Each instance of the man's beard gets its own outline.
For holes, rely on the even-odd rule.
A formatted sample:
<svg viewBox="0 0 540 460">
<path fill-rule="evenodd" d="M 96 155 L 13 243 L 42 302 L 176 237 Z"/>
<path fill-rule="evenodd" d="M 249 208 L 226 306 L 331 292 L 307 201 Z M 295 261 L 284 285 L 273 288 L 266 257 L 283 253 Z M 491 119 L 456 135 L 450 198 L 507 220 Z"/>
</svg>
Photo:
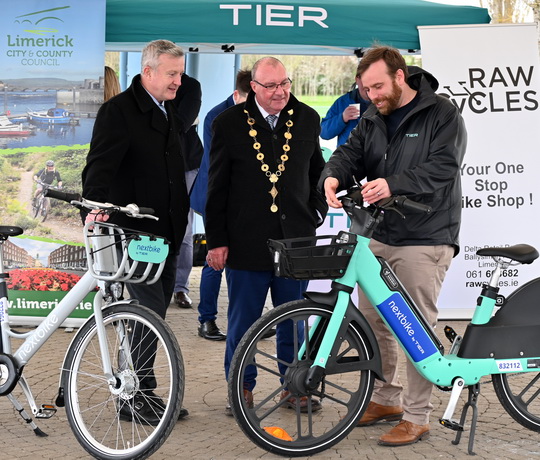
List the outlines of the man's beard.
<svg viewBox="0 0 540 460">
<path fill-rule="evenodd" d="M 402 95 L 402 90 L 397 84 L 394 79 L 392 82 L 392 92 L 389 96 L 385 96 L 376 100 L 377 101 L 371 101 L 375 103 L 382 102 L 387 102 L 383 107 L 378 108 L 379 112 L 383 115 L 389 115 L 399 107 L 400 100 Z"/>
</svg>

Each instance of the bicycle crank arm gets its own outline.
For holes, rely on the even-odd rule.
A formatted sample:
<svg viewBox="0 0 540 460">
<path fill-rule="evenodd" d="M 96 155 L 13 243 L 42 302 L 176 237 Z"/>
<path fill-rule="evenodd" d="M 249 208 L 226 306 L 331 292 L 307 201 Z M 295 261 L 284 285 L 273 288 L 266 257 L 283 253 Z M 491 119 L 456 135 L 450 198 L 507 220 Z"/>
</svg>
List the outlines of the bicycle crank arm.
<svg viewBox="0 0 540 460">
<path fill-rule="evenodd" d="M 449 401 L 446 409 L 441 419 L 439 419 L 439 423 L 443 426 L 448 428 L 454 431 L 463 431 L 463 427 L 458 421 L 452 420 L 458 400 L 464 387 L 464 379 L 459 376 L 454 382 Z"/>
</svg>

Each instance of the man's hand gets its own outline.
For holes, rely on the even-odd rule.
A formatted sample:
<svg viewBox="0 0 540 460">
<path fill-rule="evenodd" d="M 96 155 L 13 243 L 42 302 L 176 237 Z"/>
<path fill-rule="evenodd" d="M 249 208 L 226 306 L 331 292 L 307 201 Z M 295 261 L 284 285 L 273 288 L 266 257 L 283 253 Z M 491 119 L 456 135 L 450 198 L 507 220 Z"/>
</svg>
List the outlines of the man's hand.
<svg viewBox="0 0 540 460">
<path fill-rule="evenodd" d="M 85 223 L 94 222 L 105 222 L 110 219 L 109 218 L 110 216 L 102 211 L 103 210 L 91 210 L 87 215 L 85 219 Z"/>
<path fill-rule="evenodd" d="M 370 204 L 374 203 L 384 198 L 389 198 L 392 194 L 386 180 L 382 178 L 379 178 L 372 181 L 365 183 L 362 187 L 362 194 L 364 201 Z"/>
<path fill-rule="evenodd" d="M 337 199 L 336 192 L 339 185 L 339 181 L 335 178 L 331 177 L 327 177 L 324 182 L 324 187 L 325 195 L 327 199 L 327 202 L 330 207 L 337 208 L 342 208 L 342 203 Z"/>
<path fill-rule="evenodd" d="M 224 269 L 228 256 L 228 251 L 229 251 L 228 247 L 220 247 L 209 250 L 206 258 L 207 264 L 212 268 L 217 271 Z"/>
<path fill-rule="evenodd" d="M 343 119 L 346 124 L 349 121 L 358 119 L 360 116 L 360 111 L 356 104 L 351 104 L 343 111 L 342 116 Z"/>
</svg>

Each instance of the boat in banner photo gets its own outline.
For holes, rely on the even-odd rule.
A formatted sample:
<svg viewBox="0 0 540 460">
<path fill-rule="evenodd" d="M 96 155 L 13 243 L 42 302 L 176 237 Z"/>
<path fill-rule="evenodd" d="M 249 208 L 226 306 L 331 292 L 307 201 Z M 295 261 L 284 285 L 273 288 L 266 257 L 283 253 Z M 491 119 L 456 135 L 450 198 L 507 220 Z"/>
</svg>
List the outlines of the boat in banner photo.
<svg viewBox="0 0 540 460">
<path fill-rule="evenodd" d="M 13 123 L 5 116 L 0 116 L 0 137 L 17 137 L 30 136 L 34 132 L 30 129 L 24 128 L 22 124 Z"/>
<path fill-rule="evenodd" d="M 79 125 L 79 118 L 77 118 L 71 113 L 61 108 L 52 108 L 46 111 L 27 111 L 29 121 L 34 124 L 43 125 L 43 124 L 54 125 Z"/>
</svg>

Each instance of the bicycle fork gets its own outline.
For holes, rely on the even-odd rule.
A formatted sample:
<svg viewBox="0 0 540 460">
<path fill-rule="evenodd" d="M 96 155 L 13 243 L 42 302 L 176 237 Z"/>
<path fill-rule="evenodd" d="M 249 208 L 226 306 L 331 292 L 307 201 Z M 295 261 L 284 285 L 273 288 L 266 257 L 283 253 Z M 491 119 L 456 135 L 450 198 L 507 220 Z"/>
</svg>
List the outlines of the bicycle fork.
<svg viewBox="0 0 540 460">
<path fill-rule="evenodd" d="M 312 391 L 316 389 L 320 383 L 324 375 L 325 369 L 328 359 L 332 354 L 332 349 L 336 343 L 336 339 L 341 331 L 342 325 L 349 326 L 345 320 L 346 316 L 347 307 L 349 303 L 350 294 L 340 290 L 337 295 L 337 300 L 334 312 L 331 317 L 319 348 L 313 365 L 307 372 L 304 383 L 305 387 L 308 391 Z M 309 340 L 311 340 L 316 331 L 319 329 L 321 317 L 317 317 L 314 324 L 310 331 L 310 335 Z M 305 343 L 299 351 L 299 358 L 305 353 Z"/>
</svg>

